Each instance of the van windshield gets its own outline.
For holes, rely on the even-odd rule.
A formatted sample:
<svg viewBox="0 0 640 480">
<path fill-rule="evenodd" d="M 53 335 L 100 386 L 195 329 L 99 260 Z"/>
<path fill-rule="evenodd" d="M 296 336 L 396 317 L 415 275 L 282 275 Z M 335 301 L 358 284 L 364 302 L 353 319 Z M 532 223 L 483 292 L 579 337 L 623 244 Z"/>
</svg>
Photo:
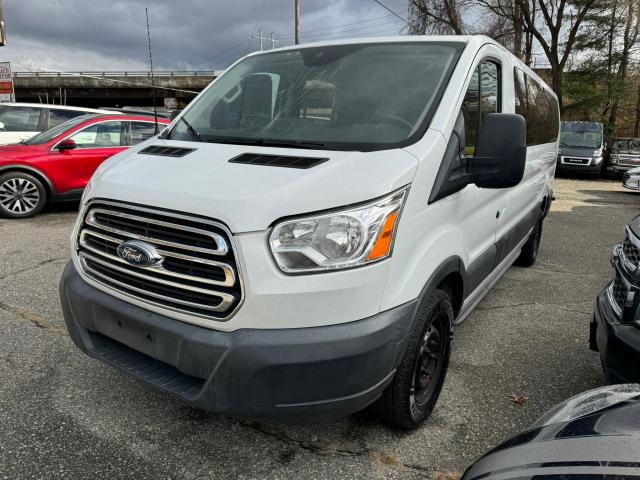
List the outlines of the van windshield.
<svg viewBox="0 0 640 480">
<path fill-rule="evenodd" d="M 560 145 L 566 147 L 591 149 L 595 150 L 601 148 L 603 140 L 603 124 L 594 122 L 562 122 L 560 138 Z"/>
<path fill-rule="evenodd" d="M 464 45 L 452 42 L 400 42 L 394 43 L 342 45 L 304 48 L 256 55 L 242 60 L 217 80 L 184 114 L 183 118 L 175 123 L 167 138 L 182 140 L 199 140 L 212 142 L 339 150 L 373 150 L 398 147 L 415 141 L 426 129 Z"/>
</svg>

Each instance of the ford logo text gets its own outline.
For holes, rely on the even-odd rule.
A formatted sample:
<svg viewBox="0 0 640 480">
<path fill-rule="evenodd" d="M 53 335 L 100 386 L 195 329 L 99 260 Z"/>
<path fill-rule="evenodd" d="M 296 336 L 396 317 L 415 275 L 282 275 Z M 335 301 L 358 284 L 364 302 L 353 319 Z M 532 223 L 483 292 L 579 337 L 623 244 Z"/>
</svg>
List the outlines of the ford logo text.
<svg viewBox="0 0 640 480">
<path fill-rule="evenodd" d="M 132 240 L 124 242 L 117 247 L 117 255 L 131 265 L 142 267 L 149 266 L 159 263 L 162 259 L 162 258 L 153 246 L 144 242 Z"/>
</svg>

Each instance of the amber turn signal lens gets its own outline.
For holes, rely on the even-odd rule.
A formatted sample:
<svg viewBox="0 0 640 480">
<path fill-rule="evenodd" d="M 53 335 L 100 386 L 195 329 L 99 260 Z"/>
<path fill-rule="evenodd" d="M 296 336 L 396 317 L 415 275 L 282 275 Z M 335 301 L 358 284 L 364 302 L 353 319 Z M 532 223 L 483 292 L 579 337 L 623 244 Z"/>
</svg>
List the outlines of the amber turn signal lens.
<svg viewBox="0 0 640 480">
<path fill-rule="evenodd" d="M 389 254 L 392 243 L 395 227 L 398 216 L 398 211 L 395 211 L 388 216 L 379 235 L 377 240 L 368 257 L 368 260 L 375 260 L 386 256 Z"/>
</svg>

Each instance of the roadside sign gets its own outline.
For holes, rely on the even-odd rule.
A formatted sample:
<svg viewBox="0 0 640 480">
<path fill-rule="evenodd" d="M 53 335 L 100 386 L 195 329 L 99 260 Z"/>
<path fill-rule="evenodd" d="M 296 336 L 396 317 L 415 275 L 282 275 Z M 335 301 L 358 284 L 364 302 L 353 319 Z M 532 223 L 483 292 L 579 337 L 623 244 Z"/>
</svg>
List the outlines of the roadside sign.
<svg viewBox="0 0 640 480">
<path fill-rule="evenodd" d="M 10 102 L 14 101 L 14 88 L 11 70 L 10 62 L 0 62 L 0 102 Z"/>
</svg>

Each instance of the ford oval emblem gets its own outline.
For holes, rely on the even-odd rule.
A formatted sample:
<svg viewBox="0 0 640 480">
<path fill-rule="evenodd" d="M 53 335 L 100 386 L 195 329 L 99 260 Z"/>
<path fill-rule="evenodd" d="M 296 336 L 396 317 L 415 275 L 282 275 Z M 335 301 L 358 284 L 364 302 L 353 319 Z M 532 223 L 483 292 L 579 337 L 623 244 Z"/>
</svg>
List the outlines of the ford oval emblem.
<svg viewBox="0 0 640 480">
<path fill-rule="evenodd" d="M 153 265 L 159 262 L 162 258 L 156 250 L 154 246 L 141 241 L 134 240 L 130 241 L 125 241 L 117 247 L 117 252 L 118 256 L 130 264 L 135 266 L 144 267 Z"/>
</svg>

